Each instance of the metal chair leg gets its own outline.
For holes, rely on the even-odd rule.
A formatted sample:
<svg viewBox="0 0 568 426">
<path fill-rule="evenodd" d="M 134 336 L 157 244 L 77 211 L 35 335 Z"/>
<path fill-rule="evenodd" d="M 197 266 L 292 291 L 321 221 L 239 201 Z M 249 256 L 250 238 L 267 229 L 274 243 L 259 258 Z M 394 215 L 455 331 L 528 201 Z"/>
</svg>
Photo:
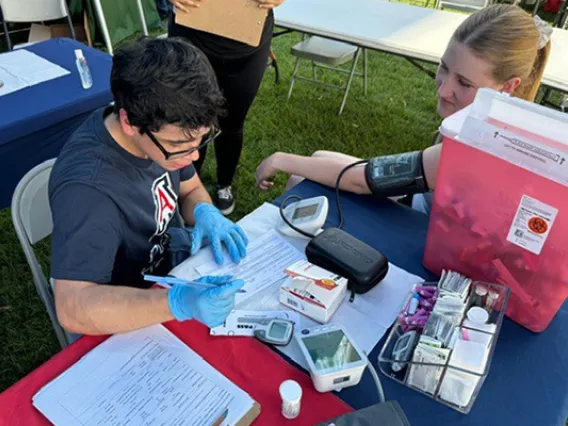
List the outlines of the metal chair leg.
<svg viewBox="0 0 568 426">
<path fill-rule="evenodd" d="M 0 9 L 0 19 L 2 20 L 4 35 L 8 51 L 12 50 L 12 46 L 10 37 L 9 35 L 7 22 L 5 21 L 1 8 Z"/>
<path fill-rule="evenodd" d="M 142 28 L 144 36 L 148 36 L 149 35 L 147 26 L 143 7 L 142 2 L 141 0 L 137 0 L 137 5 L 139 13 Z"/>
<path fill-rule="evenodd" d="M 66 18 L 70 31 L 70 33 L 73 39 L 76 39 L 76 35 L 73 23 L 68 9 L 67 2 L 63 1 L 63 6 L 66 13 Z"/>
<path fill-rule="evenodd" d="M 338 115 L 341 115 L 343 111 L 349 92 L 350 88 L 356 69 L 359 57 L 361 52 L 361 48 L 358 48 L 355 57 L 353 61 L 353 65 L 350 74 L 349 79 L 348 79 L 345 91 Z"/>
<path fill-rule="evenodd" d="M 314 81 L 317 81 L 317 67 L 315 61 L 312 61 L 312 67 L 313 77 Z"/>
<path fill-rule="evenodd" d="M 288 101 L 289 100 L 292 94 L 292 92 L 294 84 L 294 80 L 298 70 L 300 58 L 297 58 L 295 64 L 292 75 L 289 89 L 287 97 Z"/>
<path fill-rule="evenodd" d="M 363 49 L 363 62 L 364 60 L 363 67 L 363 85 L 364 93 L 365 97 L 367 95 L 368 83 L 368 72 L 367 74 L 368 66 L 368 54 L 367 49 Z"/>
<path fill-rule="evenodd" d="M 108 52 L 111 55 L 113 55 L 113 49 L 111 40 L 106 21 L 100 0 L 95 0 L 93 1 L 95 9 L 103 35 Z"/>
</svg>

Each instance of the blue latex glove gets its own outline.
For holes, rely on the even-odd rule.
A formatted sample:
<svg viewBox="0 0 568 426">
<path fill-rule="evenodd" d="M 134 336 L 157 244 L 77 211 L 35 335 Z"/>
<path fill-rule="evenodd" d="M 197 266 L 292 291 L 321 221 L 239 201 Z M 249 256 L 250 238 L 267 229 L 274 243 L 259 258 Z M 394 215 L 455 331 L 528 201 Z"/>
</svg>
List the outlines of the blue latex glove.
<svg viewBox="0 0 568 426">
<path fill-rule="evenodd" d="M 192 240 L 191 255 L 195 255 L 201 247 L 204 239 L 208 238 L 211 243 L 214 257 L 217 264 L 224 264 L 224 257 L 222 249 L 222 243 L 225 245 L 233 262 L 238 263 L 246 254 L 246 247 L 248 244 L 248 238 L 242 229 L 236 224 L 224 217 L 218 209 L 211 204 L 205 203 L 200 203 L 195 207 L 194 212 L 195 224 L 192 234 Z"/>
<path fill-rule="evenodd" d="M 228 315 L 234 307 L 235 295 L 244 285 L 244 280 L 232 280 L 232 276 L 228 275 L 224 276 L 206 276 L 196 280 L 205 283 L 218 285 L 218 287 L 212 288 L 204 288 L 181 285 L 177 285 L 171 288 L 168 293 L 168 303 L 171 312 L 178 321 L 183 321 L 191 319 L 195 319 L 209 327 L 215 327 L 223 324 Z"/>
</svg>

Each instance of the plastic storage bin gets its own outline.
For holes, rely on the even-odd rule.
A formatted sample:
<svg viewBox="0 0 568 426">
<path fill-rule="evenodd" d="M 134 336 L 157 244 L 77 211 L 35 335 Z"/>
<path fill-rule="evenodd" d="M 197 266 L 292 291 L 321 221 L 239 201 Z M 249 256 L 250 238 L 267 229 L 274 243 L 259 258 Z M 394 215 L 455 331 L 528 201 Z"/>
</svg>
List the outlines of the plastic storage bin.
<svg viewBox="0 0 568 426">
<path fill-rule="evenodd" d="M 512 291 L 506 314 L 513 320 L 535 332 L 544 331 L 568 295 L 568 115 L 487 89 L 480 89 L 473 104 L 443 121 L 441 129 L 444 139 L 424 257 L 424 266 L 438 275 L 443 268 L 451 269 L 477 280 L 497 283 L 509 286 Z"/>
<path fill-rule="evenodd" d="M 506 307 L 510 296 L 510 289 L 504 285 L 473 281 L 472 287 L 480 285 L 488 289 L 489 293 L 497 293 L 499 297 L 498 301 L 493 305 L 489 318 L 489 323 L 495 324 L 495 332 L 483 332 L 478 329 L 462 324 L 459 332 L 473 332 L 480 333 L 490 339 L 487 362 L 482 370 L 464 369 L 450 365 L 451 355 L 445 363 L 427 363 L 410 361 L 405 363 L 404 369 L 397 371 L 393 370 L 393 364 L 401 364 L 393 355 L 393 350 L 396 342 L 403 333 L 402 328 L 398 322 L 393 326 L 385 343 L 380 352 L 378 360 L 379 369 L 384 375 L 449 407 L 465 414 L 469 413 L 486 378 L 489 373 L 491 362 L 502 324 Z M 429 371 L 433 377 L 439 377 L 434 384 L 432 392 L 427 392 L 408 384 L 408 379 L 411 372 L 412 366 L 419 366 Z M 471 294 L 467 300 L 468 307 L 473 304 L 475 296 Z M 411 293 L 404 305 L 405 307 L 412 294 Z"/>
</svg>

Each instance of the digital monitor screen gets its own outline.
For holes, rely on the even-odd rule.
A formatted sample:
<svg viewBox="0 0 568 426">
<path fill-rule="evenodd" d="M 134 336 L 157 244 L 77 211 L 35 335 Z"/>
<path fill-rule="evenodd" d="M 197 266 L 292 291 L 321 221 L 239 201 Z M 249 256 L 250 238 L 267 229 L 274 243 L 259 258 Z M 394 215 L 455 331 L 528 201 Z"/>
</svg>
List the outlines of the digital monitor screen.
<svg viewBox="0 0 568 426">
<path fill-rule="evenodd" d="M 347 364 L 362 360 L 353 346 L 341 330 L 335 330 L 328 333 L 312 336 L 307 336 L 302 339 L 317 370 L 332 368 L 339 370 Z"/>
<path fill-rule="evenodd" d="M 317 211 L 318 207 L 318 204 L 314 204 L 306 206 L 297 208 L 294 212 L 292 219 L 297 219 L 307 217 L 314 215 Z"/>
<path fill-rule="evenodd" d="M 287 327 L 283 324 L 276 322 L 277 323 L 273 323 L 268 334 L 278 340 L 284 338 L 286 334 Z"/>
</svg>

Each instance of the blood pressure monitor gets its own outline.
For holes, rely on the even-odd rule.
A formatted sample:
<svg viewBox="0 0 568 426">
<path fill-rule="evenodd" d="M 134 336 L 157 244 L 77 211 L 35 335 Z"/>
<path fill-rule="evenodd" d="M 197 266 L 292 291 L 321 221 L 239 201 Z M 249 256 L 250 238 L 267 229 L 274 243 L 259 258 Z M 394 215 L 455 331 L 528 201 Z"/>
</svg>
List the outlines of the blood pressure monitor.
<svg viewBox="0 0 568 426">
<path fill-rule="evenodd" d="M 319 196 L 292 203 L 285 207 L 284 212 L 285 217 L 296 227 L 303 231 L 313 235 L 322 228 L 327 217 L 329 205 L 327 198 L 324 196 Z M 302 235 L 295 231 L 280 218 L 278 229 L 283 234 L 293 237 L 302 237 Z"/>
<path fill-rule="evenodd" d="M 357 346 L 342 327 L 334 325 L 329 325 L 303 329 L 294 335 L 308 364 L 314 387 L 320 392 L 326 392 L 356 385 L 360 382 L 361 377 L 368 363 L 367 357 Z"/>
</svg>

